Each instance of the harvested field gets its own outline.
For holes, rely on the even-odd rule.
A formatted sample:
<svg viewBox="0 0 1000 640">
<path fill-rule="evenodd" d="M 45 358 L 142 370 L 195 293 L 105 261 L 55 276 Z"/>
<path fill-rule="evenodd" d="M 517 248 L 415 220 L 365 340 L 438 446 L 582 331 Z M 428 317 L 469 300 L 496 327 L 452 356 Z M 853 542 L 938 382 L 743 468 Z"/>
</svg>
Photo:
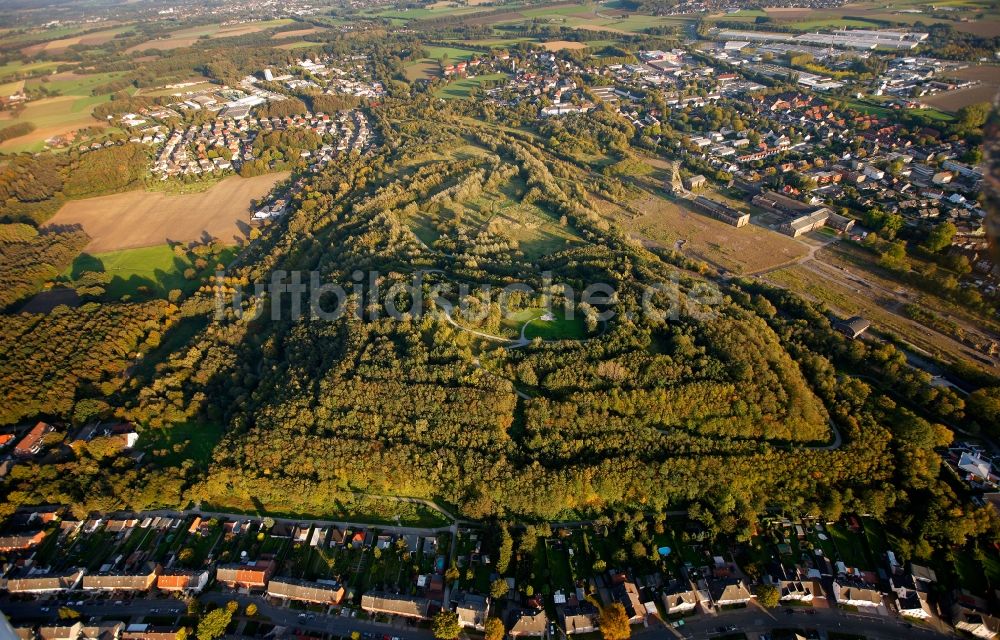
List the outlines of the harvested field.
<svg viewBox="0 0 1000 640">
<path fill-rule="evenodd" d="M 289 18 L 276 20 L 230 25 L 213 25 L 194 27 L 173 32 L 166 38 L 152 40 L 129 48 L 127 52 L 141 51 L 152 49 L 166 50 L 183 47 L 190 47 L 203 37 L 212 38 L 223 38 L 239 36 L 257 32 L 292 22 Z"/>
<path fill-rule="evenodd" d="M 1000 85 L 1000 66 L 994 65 L 976 65 L 943 74 L 945 77 L 963 80 L 978 80 L 986 84 Z"/>
<path fill-rule="evenodd" d="M 992 101 L 997 92 L 997 86 L 989 86 L 984 84 L 976 86 L 939 94 L 923 98 L 922 102 L 933 107 L 950 112 L 954 112 L 965 106 L 973 104 Z"/>
<path fill-rule="evenodd" d="M 324 31 L 325 30 L 318 27 L 311 27 L 313 28 L 308 28 L 289 31 L 283 31 L 276 33 L 271 36 L 271 39 L 276 40 L 284 39 L 294 37 L 299 37 Z"/>
<path fill-rule="evenodd" d="M 1000 36 L 1000 20 L 974 20 L 966 22 L 958 22 L 953 24 L 955 30 L 983 37 L 989 37 L 991 38 Z"/>
<path fill-rule="evenodd" d="M 23 49 L 22 53 L 27 56 L 33 56 L 43 51 L 49 53 L 56 53 L 64 51 L 74 45 L 98 45 L 106 43 L 113 39 L 115 35 L 125 30 L 125 26 L 120 28 L 111 29 L 75 36 L 68 37 L 30 46 Z"/>
<path fill-rule="evenodd" d="M 92 253 L 158 245 L 167 242 L 185 242 L 203 239 L 207 235 L 231 243 L 245 236 L 249 229 L 250 200 L 266 195 L 276 183 L 287 178 L 288 171 L 245 179 L 237 176 L 228 177 L 204 192 L 194 194 L 174 195 L 155 192 L 137 191 L 69 202 L 49 221 L 53 225 L 80 224 L 92 239 L 85 249 Z"/>
<path fill-rule="evenodd" d="M 510 11 L 502 13 L 485 15 L 473 14 L 473 16 L 462 20 L 462 23 L 472 25 L 494 24 L 498 23 L 519 21 L 525 19 L 525 15 L 517 11 Z"/>
<path fill-rule="evenodd" d="M 1000 88 L 1000 67 L 993 65 L 977 65 L 945 74 L 946 78 L 961 80 L 977 80 L 981 83 L 976 86 L 938 94 L 923 98 L 922 102 L 934 107 L 947 111 L 953 112 L 967 105 L 983 102 L 992 102 L 995 95 Z"/>
<path fill-rule="evenodd" d="M 763 11 L 769 15 L 782 18 L 793 19 L 807 17 L 815 13 L 814 9 L 799 7 L 764 7 Z"/>
<path fill-rule="evenodd" d="M 587 44 L 582 42 L 577 42 L 560 40 L 558 41 L 551 41 L 542 43 L 542 46 L 548 51 L 556 51 L 565 49 L 572 50 L 577 50 L 586 48 Z"/>
</svg>

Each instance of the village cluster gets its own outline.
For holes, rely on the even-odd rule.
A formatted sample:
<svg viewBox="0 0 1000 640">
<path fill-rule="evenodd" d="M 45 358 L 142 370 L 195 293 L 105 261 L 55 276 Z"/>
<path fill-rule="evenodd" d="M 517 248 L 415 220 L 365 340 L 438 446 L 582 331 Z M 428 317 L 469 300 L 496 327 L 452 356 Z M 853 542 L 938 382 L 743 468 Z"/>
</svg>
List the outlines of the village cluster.
<svg viewBox="0 0 1000 640">
<path fill-rule="evenodd" d="M 277 75 L 270 67 L 261 73 L 264 83 L 274 83 L 289 91 L 310 90 L 321 90 L 326 94 L 354 96 L 360 98 L 380 98 L 386 93 L 381 83 L 372 79 L 371 64 L 367 56 L 361 55 L 352 55 L 342 58 L 327 56 L 314 60 L 307 58 L 282 70 Z M 257 78 L 252 76 L 247 80 L 252 83 L 257 83 Z"/>
<path fill-rule="evenodd" d="M 264 603 L 329 616 L 362 616 L 379 621 L 406 619 L 418 624 L 445 608 L 456 611 L 463 626 L 482 631 L 488 615 L 501 616 L 511 637 L 551 636 L 552 624 L 568 635 L 595 631 L 599 606 L 621 602 L 632 624 L 662 623 L 682 627 L 690 617 L 755 606 L 763 584 L 778 590 L 777 604 L 788 612 L 855 611 L 881 620 L 904 619 L 941 630 L 946 623 L 985 639 L 1000 633 L 1000 619 L 989 615 L 987 602 L 971 590 L 960 588 L 943 599 L 934 568 L 901 560 L 880 525 L 872 519 L 852 515 L 838 522 L 777 517 L 765 521 L 748 544 L 731 547 L 711 543 L 702 524 L 680 517 L 658 525 L 649 550 L 657 561 L 641 560 L 613 524 L 593 523 L 538 533 L 537 545 L 522 542 L 511 566 L 499 573 L 497 538 L 475 527 L 423 528 L 365 526 L 197 512 L 158 512 L 77 518 L 61 507 L 23 509 L 5 522 L 0 541 L 3 598 L 47 608 L 80 606 L 126 599 L 190 598 L 205 592 L 250 594 Z M 8 451 L 0 468 L 5 475 L 22 460 L 57 461 L 66 449 L 105 447 L 142 456 L 136 431 L 128 423 L 92 423 L 69 433 L 41 421 L 30 429 L 0 434 L 0 445 Z M 1000 482 L 989 456 L 974 444 L 958 443 L 942 455 L 958 479 L 980 494 L 979 501 L 1000 510 Z M 59 628 L 27 626 L 19 631 L 25 638 L 157 638 L 177 630 L 151 627 L 139 608 L 133 616 L 125 604 L 111 636 L 106 626 L 87 632 L 84 619 Z"/>
<path fill-rule="evenodd" d="M 313 169 L 319 169 L 333 159 L 337 153 L 366 150 L 373 141 L 367 118 L 362 112 L 355 110 L 333 114 L 306 114 L 301 116 L 221 118 L 200 125 L 191 125 L 184 129 L 162 130 L 132 140 L 161 145 L 151 171 L 162 179 L 183 175 L 206 173 L 231 169 L 238 171 L 243 164 L 256 159 L 252 143 L 261 132 L 301 129 L 312 131 L 323 139 L 324 145 L 316 151 L 302 150 L 301 157 L 309 160 Z"/>
<path fill-rule="evenodd" d="M 993 638 L 1000 630 L 1000 620 L 987 612 L 987 602 L 963 588 L 942 599 L 933 568 L 897 559 L 876 522 L 852 516 L 839 523 L 773 518 L 765 522 L 747 549 L 719 548 L 706 542 L 704 529 L 691 520 L 670 521 L 656 538 L 658 562 L 638 570 L 617 550 L 627 546 L 608 525 L 598 524 L 559 529 L 539 536 L 536 544 L 518 554 L 505 577 L 496 571 L 498 549 L 485 545 L 482 530 L 461 528 L 435 530 L 361 526 L 215 514 L 151 513 L 77 519 L 57 508 L 19 511 L 6 525 L 8 533 L 0 537 L 0 552 L 5 556 L 2 598 L 15 602 L 33 602 L 46 611 L 61 607 L 85 611 L 91 605 L 112 601 L 119 607 L 116 615 L 53 626 L 25 625 L 17 630 L 22 638 L 164 638 L 179 631 L 140 603 L 185 600 L 213 593 L 222 601 L 237 594 L 260 603 L 314 617 L 358 617 L 376 621 L 423 625 L 443 609 L 456 611 L 461 626 L 482 632 L 488 616 L 500 617 L 512 638 L 583 634 L 596 631 L 599 606 L 621 603 L 631 624 L 683 626 L 704 615 L 725 623 L 727 612 L 761 606 L 757 601 L 763 587 L 776 589 L 778 607 L 807 627 L 811 616 L 844 612 L 883 622 L 901 620 L 939 631 L 947 624 L 981 638 Z M 594 562 L 603 553 L 621 561 Z"/>
<path fill-rule="evenodd" d="M 989 258 L 984 224 L 985 211 L 978 199 L 985 177 L 975 161 L 966 160 L 972 150 L 965 142 L 944 140 L 941 131 L 926 125 L 902 136 L 903 126 L 888 115 L 893 111 L 919 107 L 918 96 L 956 88 L 961 85 L 941 78 L 961 65 L 926 57 L 895 57 L 870 91 L 891 97 L 882 109 L 887 114 L 847 112 L 852 105 L 846 97 L 838 109 L 809 92 L 771 93 L 751 78 L 786 75 L 794 70 L 762 61 L 762 47 L 775 47 L 774 56 L 795 52 L 837 54 L 839 65 L 844 54 L 865 56 L 870 54 L 782 42 L 767 44 L 722 40 L 717 47 L 698 54 L 681 50 L 638 52 L 639 62 L 590 67 L 550 52 L 536 52 L 526 59 L 500 55 L 482 64 L 510 74 L 510 81 L 486 91 L 489 100 L 498 105 L 536 104 L 541 119 L 588 112 L 600 101 L 609 102 L 637 128 L 658 141 L 662 123 L 685 133 L 676 150 L 685 171 L 664 185 L 668 191 L 687 199 L 702 212 L 739 228 L 752 220 L 793 238 L 824 227 L 862 240 L 868 232 L 840 213 L 841 203 L 849 196 L 860 207 L 876 206 L 914 226 L 951 221 L 957 228 L 951 251 L 968 259 L 977 275 L 974 283 L 985 296 L 997 293 L 996 266 Z M 701 129 L 692 126 L 706 111 L 734 98 L 741 101 L 742 126 Z M 726 177 L 750 207 L 739 207 L 711 196 L 707 171 Z M 863 33 L 855 37 L 919 44 L 926 34 L 892 31 Z M 842 87 L 841 81 L 825 87 L 815 74 L 795 72 L 804 89 L 821 90 Z M 789 176 L 779 193 L 763 185 L 775 174 Z M 601 85 L 579 86 L 574 77 L 604 77 Z M 650 103 L 646 96 L 653 90 L 663 97 L 662 106 Z M 472 74 L 475 60 L 453 72 Z"/>
</svg>

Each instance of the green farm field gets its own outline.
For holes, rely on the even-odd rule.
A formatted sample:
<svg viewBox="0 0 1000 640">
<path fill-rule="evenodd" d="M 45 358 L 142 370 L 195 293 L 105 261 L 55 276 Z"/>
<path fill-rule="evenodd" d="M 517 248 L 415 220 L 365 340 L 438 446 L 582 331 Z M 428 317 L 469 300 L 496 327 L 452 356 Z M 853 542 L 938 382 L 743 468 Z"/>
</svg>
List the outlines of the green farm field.
<svg viewBox="0 0 1000 640">
<path fill-rule="evenodd" d="M 0 129 L 22 122 L 31 122 L 37 128 L 30 133 L 7 141 L 0 145 L 0 151 L 13 153 L 26 151 L 33 152 L 41 151 L 45 146 L 45 140 L 54 136 L 65 135 L 85 127 L 103 127 L 107 124 L 92 117 L 91 112 L 95 106 L 110 99 L 110 94 L 93 95 L 94 89 L 121 77 L 121 73 L 80 74 L 72 72 L 64 72 L 33 79 L 24 82 L 25 90 L 44 88 L 61 95 L 30 101 L 17 117 L 0 119 Z"/>
<path fill-rule="evenodd" d="M 66 62 L 50 61 L 41 61 L 25 63 L 20 61 L 11 61 L 0 66 L 0 78 L 6 78 L 18 74 L 30 74 L 54 70 Z"/>
<path fill-rule="evenodd" d="M 139 297 L 151 296 L 162 297 L 175 288 L 188 293 L 199 285 L 199 279 L 188 280 L 184 276 L 184 271 L 194 266 L 189 256 L 178 256 L 168 244 L 93 254 L 82 253 L 61 276 L 73 283 L 87 272 L 107 273 L 111 281 L 107 284 L 105 296 L 112 300 L 120 299 L 124 296 Z M 228 263 L 235 254 L 235 248 L 228 248 L 220 255 L 207 260 L 208 264 L 198 275 L 203 276 L 213 271 L 217 262 Z"/>
</svg>

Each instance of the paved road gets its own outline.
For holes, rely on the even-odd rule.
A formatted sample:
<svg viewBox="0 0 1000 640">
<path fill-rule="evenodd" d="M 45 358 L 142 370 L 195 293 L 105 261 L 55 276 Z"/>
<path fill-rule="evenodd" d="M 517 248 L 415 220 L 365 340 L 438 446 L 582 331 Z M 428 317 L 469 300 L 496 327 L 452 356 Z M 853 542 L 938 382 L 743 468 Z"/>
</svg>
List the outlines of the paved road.
<svg viewBox="0 0 1000 640">
<path fill-rule="evenodd" d="M 719 628 L 740 630 L 753 637 L 779 628 L 787 629 L 815 630 L 826 640 L 830 632 L 861 634 L 872 640 L 932 640 L 956 637 L 948 630 L 937 631 L 917 624 L 909 625 L 893 616 L 865 615 L 834 609 L 810 609 L 792 608 L 793 615 L 786 614 L 787 608 L 765 611 L 757 607 L 689 617 L 684 626 L 676 629 L 667 627 L 657 620 L 651 622 L 647 628 L 636 631 L 634 635 L 637 639 L 672 638 L 687 640 L 710 640 L 731 631 L 720 632 Z M 201 600 L 219 605 L 235 600 L 244 608 L 249 603 L 257 604 L 259 615 L 279 626 L 349 636 L 352 631 L 369 632 L 380 636 L 387 635 L 405 640 L 433 640 L 433 634 L 428 630 L 415 627 L 402 620 L 389 624 L 338 615 L 310 613 L 268 603 L 262 596 L 241 594 L 227 591 L 212 591 L 202 595 Z M 184 603 L 171 599 L 144 599 L 126 600 L 119 606 L 112 597 L 104 600 L 73 607 L 87 618 L 91 616 L 120 616 L 123 621 L 144 616 L 182 615 L 185 611 Z M 49 620 L 56 623 L 58 604 L 42 601 L 14 602 L 1 600 L 0 609 L 16 623 L 20 620 Z"/>
<path fill-rule="evenodd" d="M 204 602 L 222 605 L 234 600 L 239 602 L 242 610 L 249 603 L 257 604 L 259 616 L 278 626 L 349 636 L 352 631 L 370 632 L 380 637 L 386 635 L 404 640 L 433 640 L 433 634 L 428 630 L 414 627 L 403 621 L 389 624 L 337 615 L 314 614 L 270 604 L 261 596 L 253 596 L 224 591 L 212 591 L 202 595 L 200 599 Z M 117 618 L 124 622 L 137 622 L 145 616 L 167 617 L 183 615 L 186 611 L 185 603 L 171 598 L 143 598 L 119 601 L 112 597 L 71 607 L 83 615 L 84 621 L 93 616 Z M 65 600 L 15 602 L 4 599 L 0 601 L 0 610 L 16 624 L 20 621 L 43 621 L 58 622 L 58 608 Z"/>
<path fill-rule="evenodd" d="M 337 615 L 312 614 L 284 607 L 270 605 L 263 597 L 225 592 L 210 592 L 202 595 L 201 600 L 221 605 L 234 600 L 240 603 L 242 610 L 249 603 L 257 604 L 259 616 L 268 617 L 271 623 L 284 627 L 338 634 L 342 636 L 349 636 L 352 631 L 369 632 L 382 636 L 387 635 L 405 640 L 433 640 L 434 636 L 430 630 L 414 627 L 403 621 L 389 624 Z"/>
<path fill-rule="evenodd" d="M 824 640 L 832 632 L 864 635 L 871 640 L 931 640 L 956 637 L 950 632 L 944 633 L 916 624 L 909 626 L 898 618 L 891 616 L 858 614 L 837 609 L 819 609 L 791 608 L 795 613 L 790 615 L 782 608 L 766 611 L 754 606 L 746 609 L 723 611 L 717 614 L 699 615 L 685 619 L 685 626 L 676 629 L 666 628 L 659 622 L 651 623 L 649 627 L 634 634 L 636 638 L 648 639 L 669 637 L 699 640 L 714 638 L 729 632 L 720 632 L 719 628 L 732 628 L 748 633 L 750 637 L 778 629 L 789 629 L 816 630 Z M 816 613 L 807 614 L 810 610 Z"/>
<path fill-rule="evenodd" d="M 81 613 L 85 619 L 94 616 L 107 616 L 120 615 L 125 622 L 132 617 L 181 615 L 187 610 L 184 603 L 171 598 L 156 599 L 144 598 L 119 600 L 113 597 L 88 601 L 84 605 L 67 604 L 67 600 L 73 603 L 85 597 L 82 592 L 74 592 L 73 597 L 47 600 L 13 601 L 6 598 L 0 599 L 0 610 L 16 623 L 20 619 L 47 620 L 58 621 L 58 610 L 60 606 L 67 606 Z"/>
</svg>

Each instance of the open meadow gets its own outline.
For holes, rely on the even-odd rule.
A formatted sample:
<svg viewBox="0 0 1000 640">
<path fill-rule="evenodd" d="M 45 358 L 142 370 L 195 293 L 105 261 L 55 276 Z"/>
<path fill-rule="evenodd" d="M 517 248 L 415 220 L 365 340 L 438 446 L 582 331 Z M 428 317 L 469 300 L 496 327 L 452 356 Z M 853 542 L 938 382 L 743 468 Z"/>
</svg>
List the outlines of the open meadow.
<svg viewBox="0 0 1000 640">
<path fill-rule="evenodd" d="M 125 296 L 151 296 L 164 297 L 173 289 L 189 292 L 201 284 L 201 279 L 185 279 L 185 270 L 196 266 L 189 255 L 178 255 L 169 244 L 159 244 L 153 246 L 99 253 L 81 253 L 61 276 L 72 284 L 87 272 L 105 273 L 108 279 L 104 297 L 110 300 L 117 300 Z M 230 247 L 207 262 L 198 275 L 204 277 L 213 273 L 217 262 L 228 263 L 236 253 L 236 247 Z"/>
<path fill-rule="evenodd" d="M 92 239 L 86 248 L 90 254 L 157 245 L 169 242 L 187 242 L 201 240 L 208 236 L 230 243 L 247 236 L 250 200 L 265 196 L 276 183 L 287 178 L 288 171 L 249 178 L 229 177 L 201 193 L 177 195 L 145 191 L 137 191 L 67 202 L 49 222 L 53 225 L 80 224 Z"/>
<path fill-rule="evenodd" d="M 51 71 L 55 69 L 59 66 L 68 63 L 55 61 L 38 61 L 26 63 L 19 61 L 11 61 L 4 64 L 0 65 L 0 79 L 6 78 L 13 75 L 25 75 Z"/>
<path fill-rule="evenodd" d="M 488 83 L 506 78 L 505 74 L 487 74 L 485 75 L 466 78 L 452 82 L 445 86 L 438 89 L 435 93 L 435 97 L 447 99 L 456 99 L 467 98 L 478 88 Z"/>
</svg>

